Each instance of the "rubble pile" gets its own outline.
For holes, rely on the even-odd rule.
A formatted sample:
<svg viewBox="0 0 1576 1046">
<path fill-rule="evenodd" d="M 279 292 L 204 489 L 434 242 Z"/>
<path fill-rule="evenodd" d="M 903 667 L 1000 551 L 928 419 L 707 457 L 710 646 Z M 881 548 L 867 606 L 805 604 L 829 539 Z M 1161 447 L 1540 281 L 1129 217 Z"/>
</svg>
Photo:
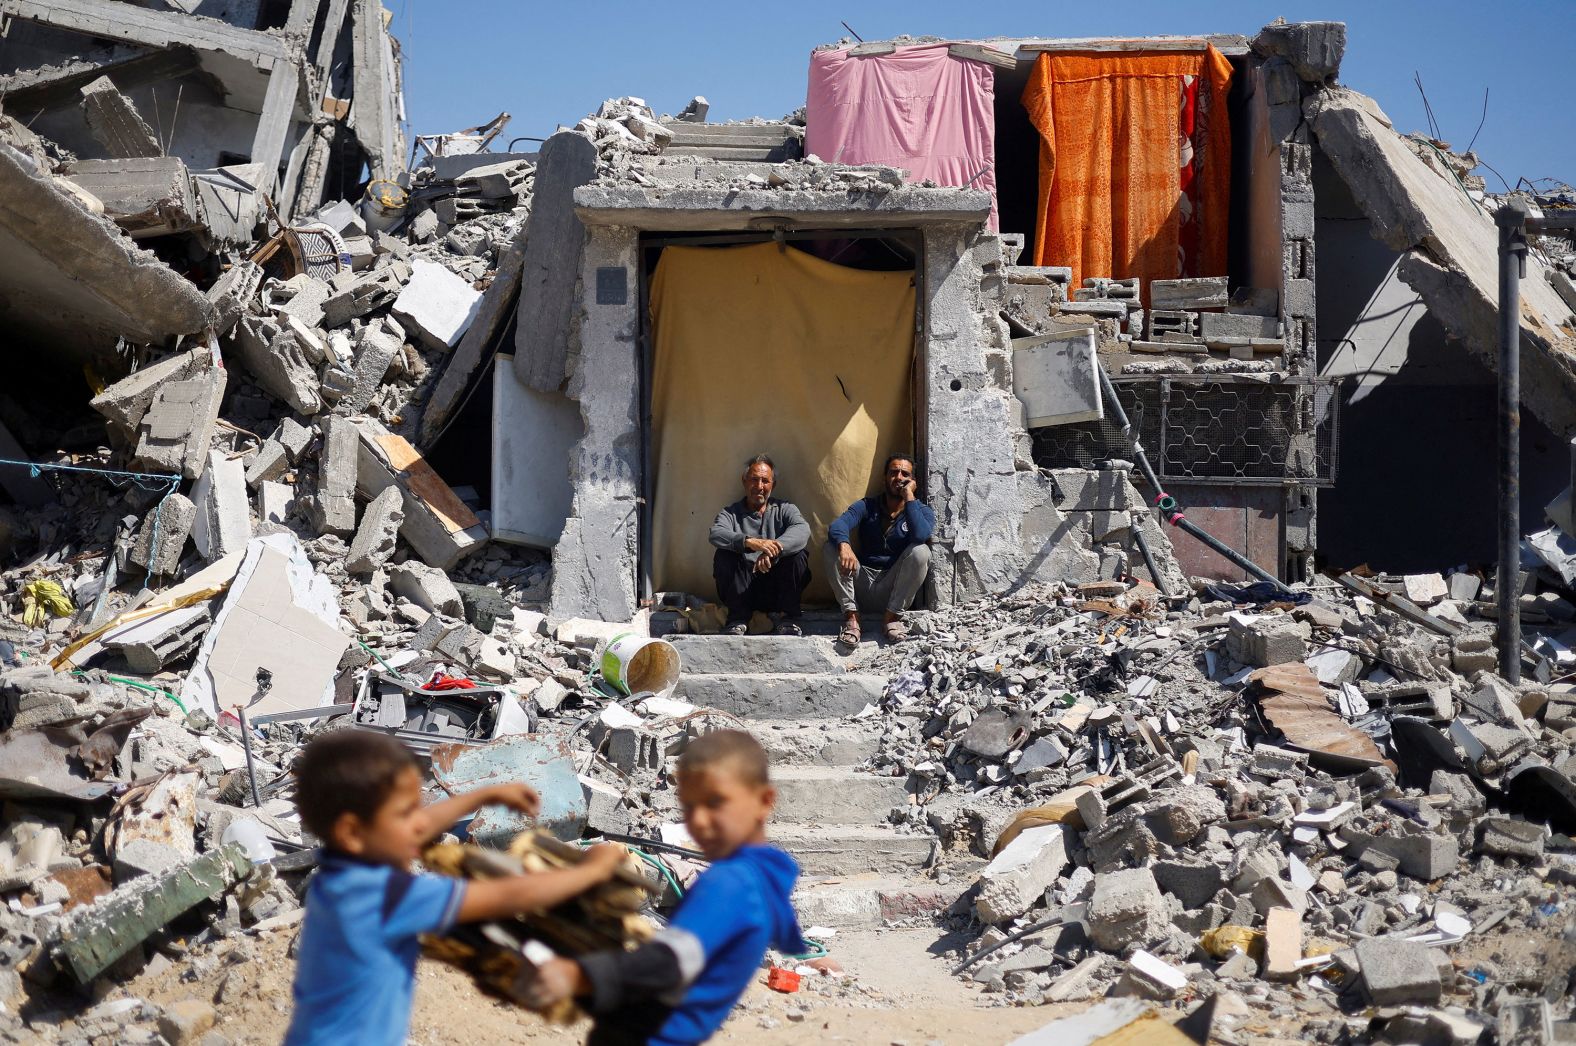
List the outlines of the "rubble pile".
<svg viewBox="0 0 1576 1046">
<path fill-rule="evenodd" d="M 936 878 L 970 883 L 946 920 L 973 938 L 959 970 L 1011 1004 L 1030 1005 L 1124 993 L 1171 1001 L 1235 995 L 1260 1016 L 1294 1020 L 1319 1041 L 1365 1041 L 1381 1030 L 1395 1042 L 1426 1026 L 1436 1041 L 1475 1042 L 1480 1034 L 1568 1019 L 1576 934 L 1569 899 L 1576 868 L 1576 732 L 1567 713 L 1576 691 L 1564 680 L 1511 686 L 1495 675 L 1490 623 L 1450 624 L 1480 604 L 1480 578 L 1466 574 L 1352 579 L 1373 598 L 1330 583 L 1288 594 L 1203 584 L 1184 606 L 1169 608 L 1153 588 L 1115 583 L 1027 590 L 1003 601 L 910 615 L 917 641 L 886 651 L 885 730 L 871 770 L 909 779 L 915 803 L 893 820 L 937 832 L 946 846 Z"/>
</svg>

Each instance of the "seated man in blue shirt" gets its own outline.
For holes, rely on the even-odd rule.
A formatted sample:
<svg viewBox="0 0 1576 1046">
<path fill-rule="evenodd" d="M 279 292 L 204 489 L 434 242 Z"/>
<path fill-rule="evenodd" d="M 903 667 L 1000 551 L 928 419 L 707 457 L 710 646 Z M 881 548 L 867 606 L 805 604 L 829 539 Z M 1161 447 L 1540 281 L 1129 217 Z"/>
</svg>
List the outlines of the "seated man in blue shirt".
<svg viewBox="0 0 1576 1046">
<path fill-rule="evenodd" d="M 927 543 L 935 530 L 935 512 L 916 497 L 913 459 L 905 455 L 891 455 L 884 465 L 883 493 L 858 500 L 830 525 L 825 555 L 829 578 L 845 620 L 837 642 L 848 650 L 857 646 L 861 637 L 858 613 L 884 610 L 883 632 L 888 641 L 898 641 L 907 635 L 899 616 L 911 605 L 929 573 L 930 551 Z"/>
<path fill-rule="evenodd" d="M 744 497 L 718 512 L 708 536 L 714 549 L 713 573 L 720 601 L 728 608 L 724 633 L 745 636 L 753 612 L 763 611 L 776 618 L 778 635 L 800 635 L 801 597 L 811 578 L 808 566 L 810 528 L 795 505 L 770 497 L 776 482 L 775 464 L 763 453 L 747 461 L 742 479 Z"/>
</svg>

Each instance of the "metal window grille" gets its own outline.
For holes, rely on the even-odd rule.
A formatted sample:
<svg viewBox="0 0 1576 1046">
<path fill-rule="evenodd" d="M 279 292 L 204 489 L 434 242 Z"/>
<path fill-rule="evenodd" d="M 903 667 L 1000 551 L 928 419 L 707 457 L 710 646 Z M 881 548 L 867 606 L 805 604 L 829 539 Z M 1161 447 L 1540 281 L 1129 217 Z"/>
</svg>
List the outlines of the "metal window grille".
<svg viewBox="0 0 1576 1046">
<path fill-rule="evenodd" d="M 1335 482 L 1339 441 L 1339 412 L 1335 386 L 1330 383 L 1268 383 L 1212 377 L 1168 376 L 1115 381 L 1118 397 L 1162 479 L 1206 485 L 1282 485 L 1291 482 L 1327 487 Z M 1041 467 L 1089 467 L 1094 461 L 1128 455 L 1119 431 L 1109 417 L 1098 421 L 1031 429 L 1034 459 Z"/>
</svg>

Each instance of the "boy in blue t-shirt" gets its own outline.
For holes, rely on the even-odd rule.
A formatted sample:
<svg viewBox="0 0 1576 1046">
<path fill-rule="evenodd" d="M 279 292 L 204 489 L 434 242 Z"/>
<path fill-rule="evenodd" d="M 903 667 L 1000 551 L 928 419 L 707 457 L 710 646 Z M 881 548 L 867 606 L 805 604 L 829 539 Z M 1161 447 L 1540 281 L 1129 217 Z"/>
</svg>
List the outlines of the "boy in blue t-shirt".
<svg viewBox="0 0 1576 1046">
<path fill-rule="evenodd" d="M 765 752 L 754 738 L 742 731 L 726 730 L 707 734 L 690 743 L 679 760 L 677 792 L 691 836 L 712 864 L 682 900 L 669 925 L 648 943 L 631 952 L 604 952 L 543 963 L 528 990 L 530 1003 L 542 1008 L 574 994 L 595 1019 L 587 1046 L 642 1043 L 651 1046 L 691 1046 L 705 1041 L 719 1028 L 759 968 L 768 946 L 792 954 L 807 950 L 789 899 L 799 869 L 791 856 L 768 844 L 764 829 L 775 801 Z"/>
<path fill-rule="evenodd" d="M 425 844 L 463 817 L 489 804 L 503 805 L 532 816 L 537 812 L 540 797 L 525 784 L 496 785 L 423 806 L 419 767 L 411 753 L 389 735 L 369 731 L 347 730 L 321 736 L 308 745 L 297 765 L 297 807 L 304 825 L 323 842 L 319 867 L 308 888 L 293 994 L 294 1010 L 285 1046 L 353 1043 L 399 1045 L 407 1038 L 420 933 L 443 933 L 457 922 L 485 921 L 554 906 L 611 877 L 624 855 L 623 847 L 607 844 L 592 848 L 576 868 L 472 882 L 436 875 L 411 875 L 407 870 Z"/>
</svg>

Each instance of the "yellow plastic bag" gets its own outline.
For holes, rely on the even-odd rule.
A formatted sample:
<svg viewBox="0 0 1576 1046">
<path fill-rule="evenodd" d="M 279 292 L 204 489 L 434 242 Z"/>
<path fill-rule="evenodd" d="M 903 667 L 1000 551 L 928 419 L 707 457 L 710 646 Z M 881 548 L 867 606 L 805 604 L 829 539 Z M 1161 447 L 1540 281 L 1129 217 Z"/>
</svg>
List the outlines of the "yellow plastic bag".
<svg viewBox="0 0 1576 1046">
<path fill-rule="evenodd" d="M 43 627 L 49 616 L 64 617 L 76 613 L 76 608 L 58 583 L 40 578 L 23 586 L 23 622 L 29 627 Z"/>
<path fill-rule="evenodd" d="M 1243 926 L 1227 924 L 1207 931 L 1200 938 L 1201 946 L 1213 957 L 1219 959 L 1226 958 L 1235 948 L 1255 958 L 1260 958 L 1262 954 L 1264 932 Z"/>
</svg>

